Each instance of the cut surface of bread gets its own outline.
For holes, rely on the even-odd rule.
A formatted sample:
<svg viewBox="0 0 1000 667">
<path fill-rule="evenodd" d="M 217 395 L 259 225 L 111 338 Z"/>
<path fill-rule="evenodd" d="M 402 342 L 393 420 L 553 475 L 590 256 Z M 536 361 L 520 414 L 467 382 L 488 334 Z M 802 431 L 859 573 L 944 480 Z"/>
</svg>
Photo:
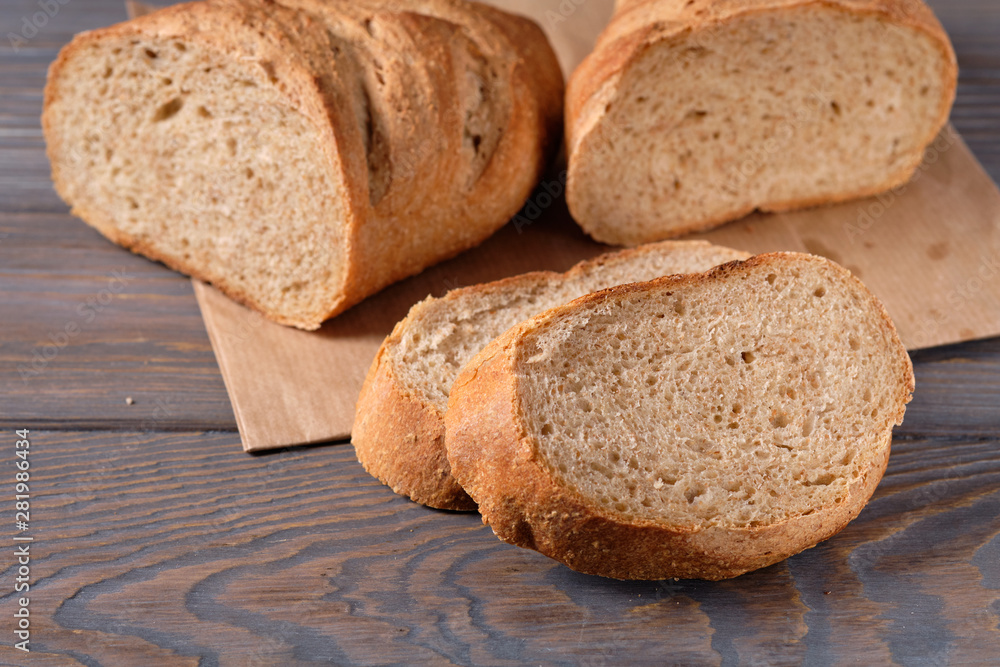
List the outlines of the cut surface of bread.
<svg viewBox="0 0 1000 667">
<path fill-rule="evenodd" d="M 698 241 L 660 243 L 611 254 L 580 263 L 566 273 L 538 272 L 455 290 L 440 298 L 429 298 L 414 306 L 382 345 L 372 365 L 360 395 L 352 438 L 359 460 L 370 473 L 398 493 L 432 507 L 456 510 L 475 510 L 475 504 L 451 475 L 445 451 L 444 419 L 451 387 L 462 366 L 497 336 L 513 326 L 545 310 L 606 287 L 680 273 L 700 272 L 720 264 L 750 256 L 746 253 Z"/>
<path fill-rule="evenodd" d="M 666 278 L 591 294 L 520 324 L 489 344 L 462 372 L 454 384 L 446 416 L 447 452 L 453 474 L 478 505 L 484 519 L 502 540 L 537 550 L 582 572 L 624 579 L 727 578 L 780 561 L 835 534 L 861 511 L 881 478 L 888 460 L 893 425 L 900 424 L 915 385 L 909 358 L 880 302 L 856 279 L 829 259 L 779 252 L 725 265 L 703 274 Z"/>
<path fill-rule="evenodd" d="M 53 64 L 46 89 L 43 123 L 55 186 L 76 214 L 115 242 L 206 281 L 278 322 L 310 329 L 383 287 L 483 241 L 522 206 L 558 141 L 563 81 L 555 57 L 537 25 L 486 6 L 454 0 L 363 1 L 311 0 L 209 0 L 170 7 L 118 25 L 78 35 Z"/>
<path fill-rule="evenodd" d="M 750 2 L 641 0 L 621 4 L 593 54 L 574 72 L 567 94 L 567 133 L 569 152 L 567 199 L 574 218 L 598 241 L 626 245 L 667 238 L 741 217 L 755 210 L 781 211 L 875 194 L 906 182 L 918 167 L 925 149 L 945 124 L 956 92 L 957 66 L 949 40 L 930 10 L 921 3 L 896 0 L 847 1 L 767 0 Z"/>
</svg>

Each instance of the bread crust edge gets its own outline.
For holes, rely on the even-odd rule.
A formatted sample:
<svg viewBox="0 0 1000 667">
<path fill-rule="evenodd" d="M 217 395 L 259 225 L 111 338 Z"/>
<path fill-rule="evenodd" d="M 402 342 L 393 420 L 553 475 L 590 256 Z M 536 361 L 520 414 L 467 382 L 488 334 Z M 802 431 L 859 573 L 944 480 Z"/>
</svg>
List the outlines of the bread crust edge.
<svg viewBox="0 0 1000 667">
<path fill-rule="evenodd" d="M 477 234 L 457 244 L 447 241 L 449 224 L 441 221 L 442 236 L 433 253 L 393 260 L 391 269 L 373 276 L 365 269 L 375 252 L 364 234 L 374 211 L 368 204 L 367 167 L 361 136 L 352 118 L 345 117 L 336 99 L 339 88 L 321 80 L 325 74 L 336 79 L 337 72 L 318 71 L 313 60 L 318 53 L 308 45 L 293 44 L 280 30 L 261 37 L 241 23 L 241 29 L 269 54 L 290 81 L 281 94 L 327 138 L 318 147 L 344 192 L 343 211 L 342 268 L 331 291 L 335 296 L 322 311 L 287 315 L 265 306 L 248 290 L 236 286 L 225 274 L 207 271 L 173 252 L 165 252 L 123 230 L 103 209 L 67 199 L 69 181 L 61 172 L 57 156 L 65 152 L 54 130 L 51 108 L 59 97 L 59 83 L 64 65 L 93 40 L 139 36 L 160 39 L 185 38 L 233 59 L 239 55 L 238 35 L 226 30 L 206 31 L 186 29 L 200 20 L 210 27 L 222 20 L 249 16 L 260 8 L 221 2 L 191 2 L 163 8 L 138 18 L 76 35 L 50 66 L 44 92 L 42 123 L 55 189 L 71 206 L 71 212 L 117 245 L 213 286 L 235 301 L 257 311 L 275 323 L 316 331 L 323 323 L 384 288 L 480 244 L 502 227 L 523 205 L 561 143 L 564 81 L 553 49 L 538 24 L 523 18 L 475 2 L 468 5 L 495 28 L 511 50 L 506 60 L 511 70 L 508 90 L 511 110 L 501 143 L 473 192 L 487 196 L 487 203 L 473 208 L 467 200 L 464 214 L 478 218 L 484 206 L 493 224 L 478 227 Z M 290 15 L 296 11 L 279 4 L 270 10 Z M 510 196 L 511 183 L 517 185 L 517 197 Z"/>
<path fill-rule="evenodd" d="M 453 290 L 440 299 L 430 298 L 414 306 L 383 342 L 370 367 L 357 403 L 352 438 L 358 458 L 366 470 L 397 493 L 417 502 L 440 509 L 474 511 L 477 506 L 451 473 L 446 454 L 444 414 L 428 400 L 399 380 L 397 367 L 392 358 L 391 350 L 401 343 L 402 335 L 428 304 L 446 304 L 465 295 L 513 287 L 527 288 L 554 279 L 570 279 L 592 268 L 610 261 L 625 261 L 669 246 L 679 252 L 718 251 L 724 247 L 700 241 L 669 241 L 647 247 L 608 252 L 578 263 L 563 273 L 538 271 Z M 724 248 L 734 256 L 750 257 L 750 253 Z"/>
<path fill-rule="evenodd" d="M 452 476 L 444 445 L 445 434 L 443 414 L 428 402 L 406 391 L 396 377 L 388 353 L 387 345 L 405 324 L 404 318 L 380 348 L 366 376 L 358 401 L 351 439 L 357 458 L 367 472 L 398 494 L 433 508 L 460 511 L 474 511 L 477 505 Z"/>
<path fill-rule="evenodd" d="M 615 25 L 624 16 L 659 0 L 641 0 L 633 3 L 619 3 L 611 22 L 602 33 L 594 50 L 573 72 L 567 84 L 564 122 L 568 161 L 566 197 L 571 214 L 589 236 L 600 242 L 615 245 L 633 245 L 711 229 L 758 211 L 776 213 L 833 204 L 876 195 L 903 185 L 911 180 L 923 158 L 923 150 L 881 183 L 849 192 L 748 205 L 699 221 L 679 226 L 668 231 L 632 237 L 615 236 L 594 228 L 572 193 L 579 187 L 575 173 L 574 159 L 588 135 L 599 126 L 606 113 L 589 111 L 592 100 L 599 95 L 604 100 L 614 99 L 622 75 L 652 46 L 753 13 L 782 12 L 812 5 L 818 5 L 858 16 L 873 15 L 925 34 L 939 47 L 944 65 L 942 76 L 948 96 L 942 100 L 940 110 L 929 135 L 920 141 L 921 146 L 929 146 L 946 126 L 957 94 L 958 68 L 956 54 L 947 33 L 930 8 L 921 1 L 918 6 L 899 0 L 870 0 L 863 6 L 845 3 L 841 0 L 802 0 L 785 4 L 749 6 L 700 15 L 690 2 L 677 12 L 673 22 L 655 22 L 615 37 Z M 904 6 L 916 6 L 916 11 L 907 11 Z M 586 130 L 581 134 L 581 126 L 585 122 Z"/>
<path fill-rule="evenodd" d="M 558 313 L 612 295 L 693 281 L 715 280 L 740 267 L 774 260 L 800 253 L 772 253 L 726 264 L 702 274 L 664 278 L 644 283 L 620 286 L 585 296 L 519 325 L 492 342 L 463 371 L 453 386 L 446 419 L 446 445 L 453 474 L 477 503 L 484 520 L 503 541 L 537 551 L 583 573 L 621 579 L 694 578 L 716 580 L 730 578 L 776 563 L 834 536 L 861 512 L 874 492 L 886 469 L 891 446 L 892 428 L 879 435 L 876 447 L 882 449 L 859 479 L 852 483 L 843 502 L 769 526 L 740 528 L 665 526 L 649 519 L 630 518 L 613 514 L 557 482 L 547 471 L 522 423 L 515 369 L 516 345 L 522 336 Z M 905 395 L 894 423 L 901 423 L 903 410 L 914 389 L 912 365 L 883 306 L 857 279 L 841 268 L 848 277 L 863 287 L 880 313 L 883 332 L 893 339 L 905 360 L 900 386 Z"/>
</svg>

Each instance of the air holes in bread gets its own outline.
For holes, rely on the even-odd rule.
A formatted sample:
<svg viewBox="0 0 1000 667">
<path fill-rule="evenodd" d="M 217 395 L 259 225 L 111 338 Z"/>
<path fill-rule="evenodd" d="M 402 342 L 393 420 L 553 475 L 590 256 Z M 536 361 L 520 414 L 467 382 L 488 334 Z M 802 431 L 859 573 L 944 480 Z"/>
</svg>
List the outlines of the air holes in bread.
<svg viewBox="0 0 1000 667">
<path fill-rule="evenodd" d="M 168 120 L 176 115 L 182 108 L 184 103 L 182 97 L 177 97 L 162 105 L 157 109 L 153 116 L 153 122 L 160 122 Z"/>
</svg>

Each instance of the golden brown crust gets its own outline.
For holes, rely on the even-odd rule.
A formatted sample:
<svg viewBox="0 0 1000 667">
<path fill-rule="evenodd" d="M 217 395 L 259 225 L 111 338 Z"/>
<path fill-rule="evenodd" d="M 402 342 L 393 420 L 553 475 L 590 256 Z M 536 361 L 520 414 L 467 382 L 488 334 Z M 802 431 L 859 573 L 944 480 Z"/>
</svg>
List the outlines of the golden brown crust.
<svg viewBox="0 0 1000 667">
<path fill-rule="evenodd" d="M 394 170 L 415 175 L 408 196 L 387 196 L 371 210 L 366 224 L 356 226 L 353 239 L 362 260 L 353 264 L 345 302 L 329 313 L 331 317 L 385 286 L 476 245 L 494 233 L 521 208 L 557 148 L 560 140 L 564 83 L 555 55 L 540 28 L 530 21 L 478 3 L 449 0 L 411 0 L 402 4 L 394 0 L 365 0 L 359 4 L 372 11 L 390 13 L 409 29 L 413 44 L 436 55 L 430 62 L 445 68 L 429 67 L 429 76 L 441 77 L 436 90 L 444 92 L 463 74 L 455 70 L 455 56 L 449 55 L 461 35 L 470 35 L 492 68 L 496 69 L 501 90 L 495 102 L 506 116 L 500 142 L 478 179 L 468 188 L 455 193 L 455 159 L 431 159 L 438 150 L 446 156 L 456 154 L 462 139 L 462 119 L 457 115 L 458 99 L 436 98 L 432 106 L 442 114 L 436 121 L 441 131 L 428 133 L 427 128 L 417 123 L 409 142 L 424 137 L 429 143 L 408 153 L 389 156 Z M 404 221 L 410 232 L 402 239 L 398 230 Z M 427 202 L 449 209 L 446 214 L 427 206 Z"/>
<path fill-rule="evenodd" d="M 682 38 L 692 33 L 710 30 L 735 18 L 754 13 L 785 11 L 815 5 L 860 15 L 878 15 L 893 24 L 913 29 L 930 37 L 941 53 L 944 70 L 941 74 L 948 96 L 942 100 L 931 132 L 918 143 L 928 146 L 946 124 L 955 98 L 958 74 L 957 59 L 947 34 L 930 8 L 920 0 L 626 0 L 616 3 L 614 16 L 599 38 L 594 50 L 574 71 L 567 85 L 565 112 L 565 138 L 570 160 L 567 188 L 567 197 L 572 210 L 573 189 L 589 186 L 576 183 L 573 155 L 582 145 L 589 133 L 599 125 L 623 75 L 652 45 Z M 919 165 L 922 156 L 916 156 L 904 170 L 887 176 L 884 182 L 834 196 L 795 199 L 736 209 L 719 216 L 672 229 L 671 236 L 704 230 L 748 214 L 758 208 L 763 211 L 778 212 L 840 202 L 884 192 L 908 181 Z"/>
<path fill-rule="evenodd" d="M 352 441 L 359 461 L 368 472 L 397 493 L 434 508 L 462 511 L 475 511 L 476 504 L 452 476 L 444 444 L 445 432 L 443 415 L 430 403 L 406 392 L 395 377 L 383 345 L 369 370 L 358 401 L 359 405 L 379 406 L 377 410 L 359 410 L 352 431 Z"/>
<path fill-rule="evenodd" d="M 467 365 L 454 384 L 446 415 L 447 451 L 453 474 L 477 503 L 484 520 L 503 541 L 536 550 L 581 572 L 623 579 L 699 578 L 714 580 L 733 577 L 780 561 L 835 534 L 860 513 L 881 479 L 889 458 L 891 429 L 879 435 L 878 454 L 839 504 L 768 526 L 739 528 L 675 526 L 619 515 L 556 482 L 538 454 L 535 442 L 525 429 L 515 364 L 518 342 L 528 333 L 566 312 L 629 293 L 641 293 L 719 280 L 766 262 L 781 262 L 783 257 L 804 257 L 794 253 L 774 253 L 724 265 L 703 274 L 669 277 L 638 284 L 615 287 L 583 297 L 519 325 L 494 341 Z M 865 290 L 881 315 L 883 333 L 892 340 L 905 362 L 899 384 L 899 406 L 909 401 L 914 385 L 912 366 L 882 305 Z M 895 422 L 903 420 L 901 406 Z"/>
<path fill-rule="evenodd" d="M 386 286 L 482 242 L 505 223 L 523 204 L 558 145 L 561 129 L 563 80 L 556 58 L 542 31 L 532 22 L 477 3 L 454 0 L 364 0 L 360 2 L 305 0 L 209 0 L 170 7 L 117 25 L 76 36 L 50 67 L 42 121 L 56 187 L 78 215 L 114 242 L 217 286 L 220 290 L 281 323 L 311 329 Z M 181 36 L 226 59 L 241 59 L 252 49 L 254 59 L 273 63 L 276 84 L 293 108 L 302 113 L 322 137 L 319 147 L 334 175 L 333 182 L 343 184 L 344 254 L 342 274 L 331 277 L 331 299 L 322 312 L 286 315 L 264 307 L 254 295 L 227 277 L 121 231 L 109 214 L 86 200 L 71 200 L 59 157 L 66 152 L 55 131 L 52 109 L 60 99 L 60 79 L 67 63 L 96 41 L 133 38 L 162 39 Z M 346 57 L 333 57 L 339 45 L 369 53 L 382 48 L 387 87 L 399 94 L 391 101 L 376 99 L 374 105 L 409 100 L 409 106 L 385 114 L 391 140 L 388 155 L 377 156 L 379 169 L 397 176 L 386 195 L 373 200 L 365 140 L 355 110 L 364 85 L 358 85 L 359 69 Z M 457 177 L 470 169 L 460 156 L 465 126 L 463 86 L 468 86 L 467 65 L 495 74 L 486 107 L 498 142 L 481 172 L 470 174 L 468 182 Z M 386 37 L 377 37 L 370 24 L 385 28 Z M 361 34 L 364 40 L 344 38 L 342 34 Z"/>
</svg>

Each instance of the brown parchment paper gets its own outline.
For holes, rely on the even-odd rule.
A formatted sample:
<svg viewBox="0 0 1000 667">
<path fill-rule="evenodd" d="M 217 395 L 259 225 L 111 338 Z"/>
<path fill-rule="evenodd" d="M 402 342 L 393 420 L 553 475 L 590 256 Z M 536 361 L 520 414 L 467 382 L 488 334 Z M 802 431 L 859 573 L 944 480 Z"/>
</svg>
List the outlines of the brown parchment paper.
<svg viewBox="0 0 1000 667">
<path fill-rule="evenodd" d="M 560 195 L 563 188 L 562 169 L 554 166 L 520 215 L 482 246 L 389 288 L 311 333 L 279 326 L 228 300 L 210 287 L 195 281 L 195 291 L 234 409 L 245 451 L 254 451 L 349 438 L 359 389 L 380 343 L 414 303 L 429 295 L 441 296 L 450 289 L 532 270 L 565 270 L 578 261 L 608 250 L 586 238 L 569 218 Z M 755 215 L 697 237 L 757 253 L 780 250 L 806 251 L 831 258 L 853 271 L 884 301 L 909 350 L 1000 335 L 1000 193 L 954 130 L 948 127 L 928 150 L 925 160 L 912 183 L 875 198 L 781 215 Z M 612 0 L 591 0 L 581 3 L 556 0 L 495 0 L 493 4 L 531 16 L 546 30 L 568 73 L 587 53 L 612 11 Z"/>
</svg>

